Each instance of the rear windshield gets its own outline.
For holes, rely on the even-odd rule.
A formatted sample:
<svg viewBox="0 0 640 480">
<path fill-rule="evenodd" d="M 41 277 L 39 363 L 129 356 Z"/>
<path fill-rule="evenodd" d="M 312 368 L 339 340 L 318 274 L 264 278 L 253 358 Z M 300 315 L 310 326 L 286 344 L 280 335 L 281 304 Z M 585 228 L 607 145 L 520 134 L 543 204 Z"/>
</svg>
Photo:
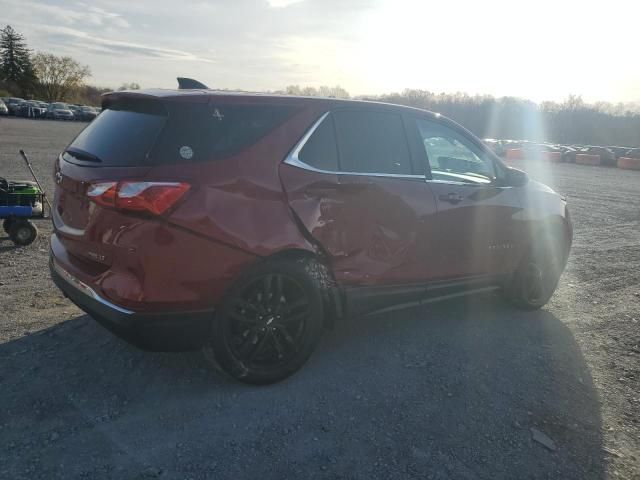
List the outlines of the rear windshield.
<svg viewBox="0 0 640 480">
<path fill-rule="evenodd" d="M 166 120 L 166 116 L 153 113 L 145 113 L 138 111 L 107 109 L 83 130 L 71 144 L 63 155 L 66 160 L 73 162 L 82 161 L 89 161 L 99 166 L 118 166 L 139 165 L 147 163 L 147 156 Z"/>
<path fill-rule="evenodd" d="M 179 163 L 217 159 L 228 157 L 253 144 L 281 123 L 293 113 L 294 107 L 278 105 L 236 105 L 193 103 L 168 103 L 154 109 L 133 108 L 128 104 L 121 107 L 110 105 L 74 140 L 65 153 L 65 158 L 70 161 L 93 161 L 97 166 L 112 165 L 126 166 L 130 165 Z"/>
</svg>

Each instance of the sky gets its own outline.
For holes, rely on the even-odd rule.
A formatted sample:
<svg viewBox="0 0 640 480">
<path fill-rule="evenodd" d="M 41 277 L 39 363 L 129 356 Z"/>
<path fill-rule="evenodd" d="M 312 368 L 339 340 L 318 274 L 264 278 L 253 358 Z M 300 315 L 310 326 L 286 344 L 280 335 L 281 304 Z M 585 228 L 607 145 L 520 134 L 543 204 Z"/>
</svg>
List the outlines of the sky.
<svg viewBox="0 0 640 480">
<path fill-rule="evenodd" d="M 580 95 L 587 101 L 640 102 L 640 64 L 637 51 L 640 4 L 637 0 L 522 0 L 452 0 L 440 1 L 418 0 L 63 0 L 0 0 L 1 24 L 10 24 L 25 36 L 31 49 L 71 56 L 92 69 L 91 84 L 115 88 L 126 82 L 136 82 L 145 87 L 174 88 L 177 76 L 193 77 L 213 88 L 253 90 L 278 90 L 295 83 L 302 86 L 341 85 L 354 95 L 387 93 L 412 88 L 441 92 L 461 92 L 560 101 L 571 94 Z"/>
</svg>

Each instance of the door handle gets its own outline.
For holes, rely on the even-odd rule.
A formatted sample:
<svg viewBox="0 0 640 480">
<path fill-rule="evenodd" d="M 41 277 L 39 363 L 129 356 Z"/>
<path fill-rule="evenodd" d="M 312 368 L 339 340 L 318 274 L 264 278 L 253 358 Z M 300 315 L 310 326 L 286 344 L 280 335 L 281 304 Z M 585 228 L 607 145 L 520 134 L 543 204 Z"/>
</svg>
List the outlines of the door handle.
<svg viewBox="0 0 640 480">
<path fill-rule="evenodd" d="M 440 195 L 439 198 L 442 201 L 444 201 L 452 204 L 456 204 L 462 201 L 463 197 L 458 194 L 453 193 L 449 193 L 445 195 Z"/>
</svg>

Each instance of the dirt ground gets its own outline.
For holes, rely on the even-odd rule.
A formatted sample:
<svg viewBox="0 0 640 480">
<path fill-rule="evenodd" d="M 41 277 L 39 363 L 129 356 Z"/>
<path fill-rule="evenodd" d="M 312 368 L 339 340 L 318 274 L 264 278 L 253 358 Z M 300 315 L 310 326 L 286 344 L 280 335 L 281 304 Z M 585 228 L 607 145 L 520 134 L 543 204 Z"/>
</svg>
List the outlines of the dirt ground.
<svg viewBox="0 0 640 480">
<path fill-rule="evenodd" d="M 49 223 L 41 220 L 39 241 L 26 248 L 17 248 L 6 238 L 0 238 L 0 479 L 256 478 L 454 479 L 640 479 L 640 172 L 585 166 L 520 162 L 523 169 L 567 195 L 576 231 L 569 265 L 550 304 L 539 312 L 523 313 L 504 305 L 498 296 L 479 297 L 355 319 L 326 334 L 320 347 L 302 371 L 281 384 L 259 388 L 234 383 L 209 369 L 201 354 L 152 354 L 139 351 L 108 333 L 61 296 L 50 280 L 47 267 Z M 25 148 L 48 192 L 53 192 L 52 165 L 56 155 L 85 124 L 0 118 L 0 175 L 12 179 L 30 178 L 16 151 Z"/>
</svg>

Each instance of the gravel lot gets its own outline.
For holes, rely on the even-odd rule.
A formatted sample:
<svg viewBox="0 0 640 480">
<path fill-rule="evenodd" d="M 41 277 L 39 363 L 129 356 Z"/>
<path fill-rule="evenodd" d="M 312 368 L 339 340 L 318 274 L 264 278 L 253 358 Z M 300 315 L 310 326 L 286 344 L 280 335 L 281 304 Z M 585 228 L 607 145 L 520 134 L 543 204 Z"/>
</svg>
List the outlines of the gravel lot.
<svg viewBox="0 0 640 480">
<path fill-rule="evenodd" d="M 505 306 L 498 297 L 482 297 L 356 319 L 326 334 L 319 349 L 302 371 L 282 384 L 258 388 L 233 383 L 210 369 L 200 354 L 153 354 L 141 352 L 109 334 L 60 295 L 49 279 L 47 267 L 48 221 L 39 222 L 41 237 L 31 247 L 17 248 L 5 237 L 0 244 L 0 479 L 60 478 L 119 479 L 140 478 L 195 479 L 214 478 L 403 478 L 464 479 L 561 478 L 573 479 L 640 479 L 640 173 L 605 168 L 520 162 L 523 168 L 568 196 L 575 225 L 574 245 L 568 268 L 551 303 L 540 312 L 524 313 Z M 51 172 L 55 156 L 85 124 L 0 118 L 0 175 L 12 179 L 30 178 L 16 151 L 24 147 L 49 192 L 53 191 Z M 536 442 L 538 432 L 548 437 Z"/>
</svg>

